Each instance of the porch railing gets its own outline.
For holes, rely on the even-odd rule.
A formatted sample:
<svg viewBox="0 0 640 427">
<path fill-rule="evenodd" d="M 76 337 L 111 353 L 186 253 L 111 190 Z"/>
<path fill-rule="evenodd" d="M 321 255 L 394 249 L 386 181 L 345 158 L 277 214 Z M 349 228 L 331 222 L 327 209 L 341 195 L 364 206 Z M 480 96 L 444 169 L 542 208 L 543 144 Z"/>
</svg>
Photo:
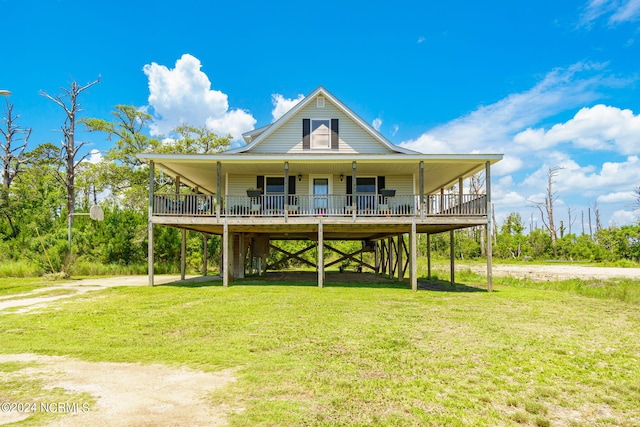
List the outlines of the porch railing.
<svg viewBox="0 0 640 427">
<path fill-rule="evenodd" d="M 399 195 L 392 197 L 371 194 L 345 195 L 289 195 L 286 204 L 284 195 L 262 195 L 257 197 L 237 196 L 223 196 L 221 206 L 217 206 L 217 199 L 216 195 L 188 194 L 156 194 L 153 199 L 154 203 L 153 210 L 154 215 L 205 216 L 255 217 L 281 217 L 286 215 L 292 217 L 324 216 L 333 217 L 346 217 L 355 215 L 359 217 L 400 216 L 469 216 L 486 215 L 486 196 L 469 194 L 433 194 L 424 196 L 424 203 L 421 203 L 419 195 Z"/>
</svg>

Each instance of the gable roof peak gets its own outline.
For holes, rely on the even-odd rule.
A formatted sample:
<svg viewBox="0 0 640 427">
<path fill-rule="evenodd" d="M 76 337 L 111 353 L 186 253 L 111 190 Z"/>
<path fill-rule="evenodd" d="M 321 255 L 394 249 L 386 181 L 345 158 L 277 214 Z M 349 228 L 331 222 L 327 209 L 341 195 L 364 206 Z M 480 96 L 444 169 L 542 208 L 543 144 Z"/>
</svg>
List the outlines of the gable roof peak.
<svg viewBox="0 0 640 427">
<path fill-rule="evenodd" d="M 355 113 L 331 93 L 321 84 L 288 111 L 279 118 L 269 125 L 264 126 L 242 134 L 248 145 L 231 150 L 226 152 L 232 154 L 241 153 L 249 151 L 254 147 L 259 144 L 296 114 L 316 99 L 318 95 L 322 95 L 332 103 L 347 116 L 350 118 L 377 141 L 392 151 L 397 153 L 412 154 L 417 154 L 417 152 L 397 146 L 392 143 Z"/>
</svg>

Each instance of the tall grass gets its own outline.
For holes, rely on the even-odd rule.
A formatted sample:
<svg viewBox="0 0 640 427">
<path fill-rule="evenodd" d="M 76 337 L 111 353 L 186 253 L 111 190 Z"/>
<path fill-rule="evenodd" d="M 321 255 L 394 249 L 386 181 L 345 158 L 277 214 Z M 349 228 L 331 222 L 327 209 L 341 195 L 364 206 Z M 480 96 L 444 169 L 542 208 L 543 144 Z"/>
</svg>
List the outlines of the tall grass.
<svg viewBox="0 0 640 427">
<path fill-rule="evenodd" d="M 69 266 L 67 272 L 72 276 L 104 276 L 127 275 L 142 275 L 147 274 L 147 264 L 132 264 L 128 265 L 118 264 L 103 264 L 98 262 L 84 261 L 77 261 Z M 15 278 L 42 277 L 46 274 L 37 263 L 23 260 L 17 261 L 0 261 L 0 278 Z M 177 274 L 180 270 L 179 265 L 162 263 L 155 263 L 154 268 L 155 274 Z"/>
<path fill-rule="evenodd" d="M 598 299 L 610 299 L 632 304 L 640 305 L 640 281 L 626 278 L 615 278 L 607 280 L 597 279 L 573 279 L 553 281 L 537 281 L 526 278 L 516 278 L 511 276 L 499 277 L 493 276 L 494 286 L 504 286 L 565 292 Z M 469 284 L 486 283 L 486 276 L 474 272 L 469 269 L 456 270 L 455 279 L 456 283 Z M 450 273 L 443 270 L 435 270 L 431 273 L 433 279 L 449 280 Z"/>
<path fill-rule="evenodd" d="M 38 277 L 44 273 L 40 270 L 37 263 L 25 261 L 24 260 L 18 261 L 7 261 L 5 260 L 0 263 L 0 277 L 6 278 L 9 277 L 21 278 L 30 277 Z"/>
<path fill-rule="evenodd" d="M 131 264 L 127 265 L 119 264 L 104 264 L 96 262 L 84 261 L 77 261 L 71 266 L 70 270 L 71 276 L 111 276 L 134 275 L 143 275 L 147 274 L 148 264 Z M 176 274 L 180 272 L 180 266 L 175 264 L 157 263 L 153 265 L 155 274 Z"/>
<path fill-rule="evenodd" d="M 630 304 L 640 305 L 640 281 L 623 278 L 619 278 L 606 280 L 594 279 L 589 280 L 575 279 L 556 281 L 534 281 L 526 279 L 519 279 L 511 277 L 505 277 L 496 279 L 499 284 L 533 289 L 548 290 L 567 292 L 593 298 L 618 300 Z"/>
</svg>

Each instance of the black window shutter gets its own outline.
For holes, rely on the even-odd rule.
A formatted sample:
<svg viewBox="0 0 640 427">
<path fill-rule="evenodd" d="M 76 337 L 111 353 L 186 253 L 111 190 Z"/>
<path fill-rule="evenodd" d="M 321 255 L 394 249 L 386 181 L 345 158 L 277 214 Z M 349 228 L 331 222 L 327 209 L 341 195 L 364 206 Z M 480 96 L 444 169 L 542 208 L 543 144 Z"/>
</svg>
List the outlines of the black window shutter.
<svg viewBox="0 0 640 427">
<path fill-rule="evenodd" d="M 352 194 L 353 181 L 353 177 L 348 175 L 347 177 L 346 175 L 346 194 L 350 195 L 351 194 Z"/>
<path fill-rule="evenodd" d="M 289 194 L 293 195 L 296 194 L 296 176 L 289 176 L 289 184 L 288 186 Z"/>
<path fill-rule="evenodd" d="M 331 119 L 331 149 L 338 150 L 339 148 L 339 130 L 338 119 Z"/>
<path fill-rule="evenodd" d="M 256 189 L 262 189 L 264 195 L 265 189 L 265 177 L 263 176 L 257 176 L 256 183 Z"/>
<path fill-rule="evenodd" d="M 386 188 L 385 185 L 385 176 L 378 176 L 377 179 L 377 193 L 380 194 L 380 190 Z"/>
<path fill-rule="evenodd" d="M 311 126 L 310 119 L 303 119 L 302 133 L 303 139 L 303 149 L 305 150 L 309 150 L 310 148 L 310 140 Z"/>
</svg>

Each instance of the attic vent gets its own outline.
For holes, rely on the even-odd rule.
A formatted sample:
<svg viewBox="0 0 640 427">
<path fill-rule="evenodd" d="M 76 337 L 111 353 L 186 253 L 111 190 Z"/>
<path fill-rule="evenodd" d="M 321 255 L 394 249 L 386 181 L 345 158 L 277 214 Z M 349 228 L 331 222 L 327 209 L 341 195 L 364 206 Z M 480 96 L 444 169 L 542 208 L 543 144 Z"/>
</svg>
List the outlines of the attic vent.
<svg viewBox="0 0 640 427">
<path fill-rule="evenodd" d="M 317 99 L 317 108 L 324 108 L 325 106 L 325 98 L 322 96 L 318 96 Z"/>
</svg>

